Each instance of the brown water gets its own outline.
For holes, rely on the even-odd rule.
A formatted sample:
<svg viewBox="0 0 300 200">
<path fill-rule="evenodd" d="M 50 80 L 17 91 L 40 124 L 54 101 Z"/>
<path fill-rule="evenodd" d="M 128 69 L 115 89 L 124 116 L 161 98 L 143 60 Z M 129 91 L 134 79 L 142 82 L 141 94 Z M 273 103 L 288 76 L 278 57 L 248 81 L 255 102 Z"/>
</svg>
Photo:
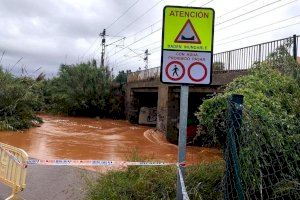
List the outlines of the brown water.
<svg viewBox="0 0 300 200">
<path fill-rule="evenodd" d="M 12 145 L 23 149 L 28 152 L 29 156 L 38 159 L 86 159 L 113 160 L 117 161 L 122 160 L 130 160 L 133 152 L 137 152 L 141 156 L 151 160 L 170 162 L 176 162 L 177 158 L 177 146 L 172 144 L 168 143 L 163 134 L 148 127 L 137 125 L 133 125 L 126 121 L 121 120 L 97 119 L 73 117 L 64 117 L 58 116 L 42 115 L 44 122 L 40 127 L 32 128 L 23 132 L 0 132 L 0 142 Z M 217 149 L 198 147 L 187 147 L 187 164 L 202 162 L 209 162 L 221 159 L 221 151 Z"/>
</svg>

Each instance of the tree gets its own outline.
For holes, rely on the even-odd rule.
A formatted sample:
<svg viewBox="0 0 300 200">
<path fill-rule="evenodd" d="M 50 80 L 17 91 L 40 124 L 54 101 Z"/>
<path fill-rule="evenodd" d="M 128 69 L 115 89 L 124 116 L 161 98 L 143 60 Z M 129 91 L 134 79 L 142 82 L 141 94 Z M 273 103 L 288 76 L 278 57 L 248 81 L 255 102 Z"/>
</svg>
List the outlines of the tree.
<svg viewBox="0 0 300 200">
<path fill-rule="evenodd" d="M 110 89 L 110 72 L 105 68 L 96 68 L 95 64 L 87 63 L 81 63 L 74 65 L 61 65 L 59 72 L 59 76 L 50 81 L 46 89 L 47 99 L 49 107 L 48 110 L 51 110 L 55 112 L 64 113 L 71 115 L 98 116 L 104 116 L 108 111 L 108 100 Z"/>
</svg>

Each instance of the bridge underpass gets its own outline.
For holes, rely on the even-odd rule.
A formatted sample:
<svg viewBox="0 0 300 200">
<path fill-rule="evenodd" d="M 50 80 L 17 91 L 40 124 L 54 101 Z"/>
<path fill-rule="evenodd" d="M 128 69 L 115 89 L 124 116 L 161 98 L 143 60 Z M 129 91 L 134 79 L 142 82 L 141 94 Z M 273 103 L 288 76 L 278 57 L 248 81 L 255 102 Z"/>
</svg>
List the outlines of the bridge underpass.
<svg viewBox="0 0 300 200">
<path fill-rule="evenodd" d="M 179 116 L 180 90 L 180 85 L 168 85 L 160 83 L 160 67 L 134 72 L 129 74 L 127 79 L 126 94 L 126 115 L 128 120 L 134 123 L 138 123 L 138 116 L 142 105 L 147 105 L 147 101 L 151 101 L 154 103 L 150 106 L 156 106 L 157 110 L 157 115 L 156 128 L 166 134 L 169 141 L 176 142 L 178 133 L 177 126 Z M 294 36 L 277 40 L 249 46 L 215 54 L 213 56 L 213 67 L 212 84 L 206 87 L 196 86 L 190 86 L 189 103 L 189 116 L 193 117 L 194 113 L 201 104 L 203 99 L 211 97 L 213 94 L 222 92 L 223 86 L 231 82 L 238 77 L 247 74 L 247 70 L 255 66 L 259 63 L 273 58 L 271 55 L 279 48 L 283 47 L 297 60 L 297 55 L 299 36 L 293 35 Z M 145 101 L 145 93 L 150 93 L 147 98 Z"/>
<path fill-rule="evenodd" d="M 139 123 L 139 115 L 142 107 L 146 107 L 151 108 L 156 107 L 157 112 L 156 115 L 156 121 L 155 125 L 158 130 L 164 133 L 169 141 L 175 143 L 177 142 L 178 132 L 180 96 L 180 85 L 176 85 L 162 84 L 159 79 L 159 68 L 153 68 L 148 70 L 140 71 L 129 74 L 126 87 L 126 115 L 128 120 L 133 123 Z M 246 74 L 246 70 L 237 70 L 233 71 L 213 72 L 212 83 L 210 86 L 190 86 L 189 95 L 189 104 L 188 117 L 189 121 L 196 121 L 194 114 L 202 103 L 204 99 L 210 98 L 216 94 L 222 92 L 223 86 L 230 82 L 235 78 Z"/>
</svg>

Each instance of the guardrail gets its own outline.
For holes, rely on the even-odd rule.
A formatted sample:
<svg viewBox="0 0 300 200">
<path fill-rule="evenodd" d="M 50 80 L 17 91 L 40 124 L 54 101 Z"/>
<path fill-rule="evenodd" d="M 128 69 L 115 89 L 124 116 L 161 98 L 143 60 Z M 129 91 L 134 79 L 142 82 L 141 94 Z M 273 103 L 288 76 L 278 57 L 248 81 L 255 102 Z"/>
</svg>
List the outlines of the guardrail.
<svg viewBox="0 0 300 200">
<path fill-rule="evenodd" d="M 12 188 L 12 194 L 5 200 L 16 199 L 21 199 L 18 195 L 19 191 L 20 192 L 24 190 L 26 186 L 26 178 L 27 168 L 26 164 L 28 160 L 28 156 L 26 152 L 24 150 L 8 145 L 1 143 L 0 144 L 0 182 L 9 187 Z"/>
</svg>

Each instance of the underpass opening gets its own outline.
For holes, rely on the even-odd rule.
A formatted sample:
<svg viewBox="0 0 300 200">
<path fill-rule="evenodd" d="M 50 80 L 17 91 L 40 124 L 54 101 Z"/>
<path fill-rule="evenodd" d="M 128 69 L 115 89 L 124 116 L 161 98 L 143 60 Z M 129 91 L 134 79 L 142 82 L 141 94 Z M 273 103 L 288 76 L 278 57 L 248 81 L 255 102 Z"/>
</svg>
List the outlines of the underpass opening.
<svg viewBox="0 0 300 200">
<path fill-rule="evenodd" d="M 135 117 L 134 123 L 140 124 L 143 125 L 156 126 L 157 120 L 157 108 L 158 94 L 159 93 L 155 92 L 150 91 L 152 92 L 134 92 L 135 105 L 134 105 L 136 113 L 134 119 Z"/>
<path fill-rule="evenodd" d="M 194 141 L 192 140 L 196 137 L 199 122 L 196 116 L 195 117 L 195 113 L 199 111 L 199 107 L 203 102 L 205 100 L 211 98 L 216 94 L 217 90 L 217 88 L 213 89 L 212 87 L 210 90 L 202 91 L 198 88 L 195 88 L 191 87 L 189 93 L 188 108 L 187 131 L 187 142 L 189 143 L 193 143 Z M 180 92 L 179 88 L 174 88 L 169 92 L 171 92 L 169 100 L 168 113 L 168 122 L 166 134 L 168 140 L 172 143 L 177 144 L 178 142 L 179 124 L 180 104 Z"/>
</svg>

